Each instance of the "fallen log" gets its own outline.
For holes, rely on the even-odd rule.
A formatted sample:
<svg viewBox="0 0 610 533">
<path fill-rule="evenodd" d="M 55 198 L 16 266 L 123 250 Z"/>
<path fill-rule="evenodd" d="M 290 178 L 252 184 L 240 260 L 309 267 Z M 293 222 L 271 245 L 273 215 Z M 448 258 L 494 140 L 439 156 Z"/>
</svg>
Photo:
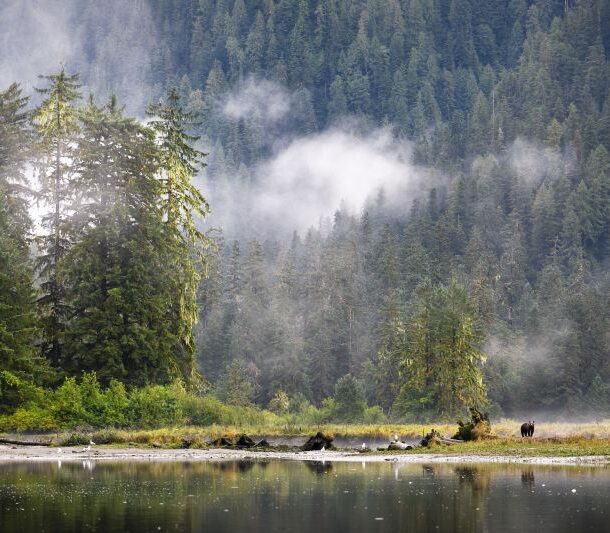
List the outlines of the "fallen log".
<svg viewBox="0 0 610 533">
<path fill-rule="evenodd" d="M 233 441 L 232 441 L 225 437 L 221 437 L 216 439 L 215 439 L 207 443 L 208 446 L 219 447 L 227 447 L 232 446 L 234 445 Z"/>
<path fill-rule="evenodd" d="M 391 441 L 387 449 L 390 450 L 409 450 L 413 449 L 413 446 L 400 441 Z"/>
<path fill-rule="evenodd" d="M 22 441 L 13 439 L 5 438 L 0 438 L 0 444 L 20 445 L 25 446 L 43 446 L 47 447 L 52 445 L 51 441 L 45 441 L 47 442 L 39 441 Z"/>
<path fill-rule="evenodd" d="M 246 448 L 250 448 L 256 446 L 256 444 L 254 440 L 247 435 L 245 434 L 241 434 L 236 442 L 236 446 Z"/>
</svg>

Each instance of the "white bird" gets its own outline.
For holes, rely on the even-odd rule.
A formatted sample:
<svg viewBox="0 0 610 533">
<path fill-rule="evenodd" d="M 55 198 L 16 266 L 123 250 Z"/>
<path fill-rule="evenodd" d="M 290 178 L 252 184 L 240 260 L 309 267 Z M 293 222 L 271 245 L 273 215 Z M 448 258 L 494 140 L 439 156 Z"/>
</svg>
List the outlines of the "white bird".
<svg viewBox="0 0 610 533">
<path fill-rule="evenodd" d="M 363 441 L 361 448 L 364 450 L 366 449 L 366 445 Z"/>
<path fill-rule="evenodd" d="M 89 445 L 91 446 L 95 446 L 95 442 L 94 442 L 91 440 L 90 439 Z"/>
<path fill-rule="evenodd" d="M 325 451 L 325 447 L 324 445 L 321 449 L 321 451 Z"/>
</svg>

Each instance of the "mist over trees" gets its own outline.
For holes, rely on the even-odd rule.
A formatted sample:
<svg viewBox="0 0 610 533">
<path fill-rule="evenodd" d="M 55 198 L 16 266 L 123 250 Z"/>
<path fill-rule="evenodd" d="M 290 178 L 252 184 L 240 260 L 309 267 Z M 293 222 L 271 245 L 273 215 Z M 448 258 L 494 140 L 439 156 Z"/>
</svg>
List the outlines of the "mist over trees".
<svg viewBox="0 0 610 533">
<path fill-rule="evenodd" d="M 191 190 L 190 180 L 197 171 L 201 154 L 185 145 L 187 123 L 178 101 L 169 93 L 167 101 L 150 109 L 160 115 L 148 127 L 125 115 L 115 96 L 102 106 L 92 96 L 81 105 L 78 75 L 69 75 L 63 69 L 57 74 L 41 77 L 43 101 L 30 112 L 17 84 L 0 94 L 0 108 L 2 115 L 2 203 L 0 217 L 2 225 L 3 297 L 1 402 L 15 406 L 29 386 L 44 384 L 39 375 L 46 374 L 46 384 L 58 383 L 64 376 L 80 376 L 84 372 L 95 372 L 102 386 L 115 381 L 141 386 L 181 379 L 188 385 L 197 384 L 199 373 L 195 363 L 192 327 L 197 318 L 195 299 L 202 257 L 200 250 L 209 244 L 206 237 L 192 228 L 191 212 L 205 214 L 208 206 L 200 192 Z M 27 207 L 33 196 L 43 209 L 42 230 L 34 231 Z M 37 171 L 39 187 L 31 190 L 22 185 L 27 164 Z M 29 257 L 29 242 L 36 246 L 34 265 Z M 181 157 L 167 157 L 166 153 L 176 153 Z"/>
<path fill-rule="evenodd" d="M 300 411 L 310 402 L 345 420 L 359 420 L 369 405 L 379 405 L 388 416 L 405 419 L 452 418 L 471 405 L 486 406 L 496 415 L 539 411 L 607 415 L 610 398 L 609 276 L 610 228 L 610 4 L 604 0 L 394 0 L 254 0 L 147 0 L 131 14 L 155 35 L 142 66 L 142 94 L 160 96 L 145 124 L 129 117 L 114 96 L 99 100 L 80 93 L 81 80 L 63 70 L 41 79 L 31 105 L 18 84 L 0 92 L 0 405 L 14 407 L 23 401 L 23 384 L 56 385 L 65 377 L 95 371 L 102 386 L 166 384 L 177 378 L 196 389 L 208 386 L 226 404 L 270 406 L 274 412 Z M 337 204 L 335 213 L 290 237 L 251 223 L 254 195 L 210 207 L 229 211 L 242 225 L 206 233 L 200 220 L 211 210 L 194 181 L 206 160 L 206 186 L 242 192 L 256 189 L 262 174 L 256 165 L 274 155 L 286 139 L 307 138 L 341 125 L 346 117 L 368 130 L 385 128 L 412 146 L 411 162 L 431 173 L 419 181 L 417 194 L 399 195 L 380 187 L 357 209 Z M 110 24 L 88 3 L 87 17 L 70 19 L 71 31 L 93 36 L 87 53 L 99 63 L 81 82 L 100 86 L 99 72 L 108 73 L 102 86 L 123 88 L 122 69 L 115 69 L 108 39 L 94 37 Z M 34 231 L 28 208 L 36 200 L 47 206 L 40 231 Z M 42 186 L 31 192 L 26 176 L 33 169 Z"/>
<path fill-rule="evenodd" d="M 225 243 L 216 281 L 209 283 L 199 334 L 201 368 L 213 380 L 222 375 L 229 360 L 244 360 L 259 385 L 258 402 L 267 403 L 278 389 L 302 393 L 314 401 L 332 394 L 335 382 L 348 372 L 364 381 L 368 400 L 397 415 L 432 416 L 444 411 L 439 398 L 416 405 L 406 400 L 404 384 L 411 382 L 400 355 L 412 344 L 423 285 L 443 292 L 456 282 L 468 292 L 476 334 L 470 343 L 489 357 L 481 366 L 492 410 L 510 415 L 534 409 L 549 412 L 607 412 L 609 373 L 608 258 L 609 94 L 610 9 L 607 2 L 410 1 L 400 2 L 301 2 L 192 4 L 194 17 L 174 49 L 185 53 L 168 57 L 166 65 L 191 105 L 205 116 L 201 131 L 212 147 L 208 171 L 209 179 L 255 180 L 248 166 L 274 149 L 264 133 L 267 116 L 249 112 L 247 98 L 228 112 L 221 95 L 245 77 L 277 80 L 286 86 L 294 114 L 289 127 L 300 136 L 325 129 L 348 114 L 374 126 L 387 124 L 414 142 L 413 161 L 446 177 L 397 211 L 382 190 L 372 196 L 360 213 L 339 207 L 333 217 L 286 242 L 268 235 Z M 170 3 L 159 2 L 157 13 L 169 20 Z"/>
</svg>

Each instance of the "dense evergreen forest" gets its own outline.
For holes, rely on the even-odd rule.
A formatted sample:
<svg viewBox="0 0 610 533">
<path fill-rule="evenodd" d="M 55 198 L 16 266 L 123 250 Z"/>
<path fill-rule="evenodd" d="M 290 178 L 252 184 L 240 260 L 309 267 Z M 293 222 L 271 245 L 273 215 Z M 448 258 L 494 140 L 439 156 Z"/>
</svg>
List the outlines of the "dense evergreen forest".
<svg viewBox="0 0 610 533">
<path fill-rule="evenodd" d="M 368 404 L 382 407 L 369 418 L 428 419 L 458 415 L 471 405 L 484 406 L 497 416 L 530 413 L 609 415 L 610 395 L 610 2 L 603 0 L 148 0 L 138 3 L 142 26 L 157 37 L 147 51 L 141 92 L 151 99 L 146 122 L 129 118 L 113 95 L 104 104 L 83 94 L 79 83 L 91 86 L 95 72 L 108 72 L 104 85 L 122 90 L 121 72 L 113 72 L 96 49 L 106 26 L 95 4 L 88 1 L 73 30 L 93 37 L 86 53 L 99 64 L 77 76 L 62 70 L 40 80 L 31 102 L 17 83 L 0 92 L 0 405 L 9 412 L 36 398 L 40 387 L 80 387 L 99 382 L 117 397 L 140 388 L 168 384 L 236 406 L 268 406 L 276 412 L 305 412 L 310 402 L 345 420 Z M 360 131 L 390 131 L 419 175 L 416 192 L 400 195 L 379 186 L 357 210 L 341 205 L 307 230 L 284 219 L 281 231 L 256 222 L 255 195 L 261 165 L 289 142 L 347 127 Z M 284 103 L 290 108 L 270 125 L 267 111 L 227 112 L 227 96 L 264 88 L 267 106 Z M 204 222 L 210 208 L 201 192 L 212 195 L 212 213 L 228 211 L 241 222 L 222 229 Z M 31 220 L 33 205 L 46 206 L 38 228 Z M 245 194 L 232 204 L 214 190 Z"/>
</svg>

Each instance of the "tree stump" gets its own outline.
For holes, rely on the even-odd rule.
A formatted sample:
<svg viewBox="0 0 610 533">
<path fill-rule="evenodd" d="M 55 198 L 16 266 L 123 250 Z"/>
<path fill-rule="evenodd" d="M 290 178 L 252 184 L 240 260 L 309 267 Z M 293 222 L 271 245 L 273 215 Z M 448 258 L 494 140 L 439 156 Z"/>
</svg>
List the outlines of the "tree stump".
<svg viewBox="0 0 610 533">
<path fill-rule="evenodd" d="M 315 436 L 310 437 L 305 444 L 302 445 L 301 449 L 304 451 L 318 451 L 323 449 L 334 449 L 334 446 L 332 445 L 333 437 L 326 436 L 322 432 L 318 432 Z"/>
</svg>

